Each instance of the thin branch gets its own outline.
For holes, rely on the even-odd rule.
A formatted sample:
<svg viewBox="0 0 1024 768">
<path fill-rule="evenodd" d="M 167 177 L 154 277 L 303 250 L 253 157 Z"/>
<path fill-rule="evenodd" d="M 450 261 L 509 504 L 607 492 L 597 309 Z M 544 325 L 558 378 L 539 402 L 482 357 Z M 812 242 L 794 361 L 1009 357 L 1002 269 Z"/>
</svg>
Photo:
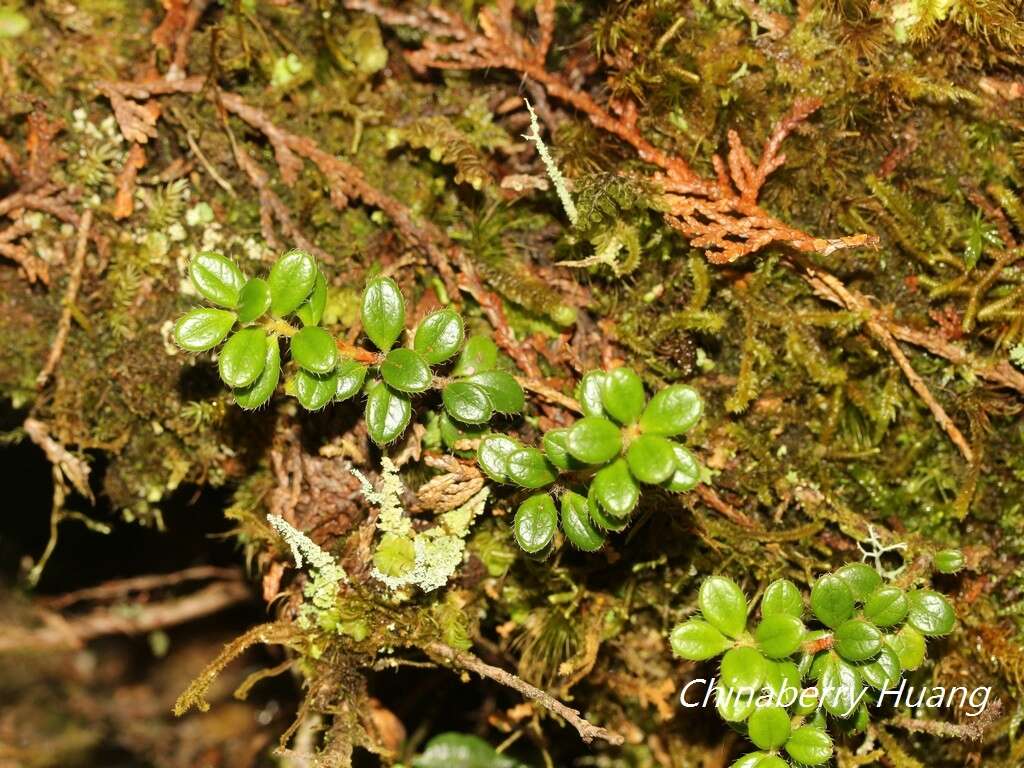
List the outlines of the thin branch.
<svg viewBox="0 0 1024 768">
<path fill-rule="evenodd" d="M 454 649 L 444 644 L 435 642 L 424 647 L 427 654 L 437 659 L 488 678 L 517 691 L 527 698 L 536 702 L 551 712 L 563 718 L 575 728 L 584 742 L 590 744 L 595 738 L 603 740 L 613 745 L 621 745 L 624 740 L 621 735 L 592 724 L 580 716 L 579 711 L 569 707 L 545 692 L 527 683 L 517 676 L 502 669 L 488 664 L 471 653 Z"/>
<path fill-rule="evenodd" d="M 45 364 L 36 379 L 36 388 L 40 389 L 45 386 L 59 363 L 70 331 L 75 304 L 82 280 L 86 252 L 93 219 L 93 209 L 87 209 L 81 218 L 68 286 L 62 301 L 63 307 L 58 323 L 57 331 Z"/>
<path fill-rule="evenodd" d="M 213 566 L 196 566 L 171 573 L 152 574 L 108 581 L 93 587 L 85 588 L 49 598 L 43 598 L 41 602 L 50 609 L 62 609 L 79 602 L 120 598 L 130 593 L 166 588 L 187 582 L 211 579 L 228 580 L 241 580 L 238 570 Z"/>
</svg>

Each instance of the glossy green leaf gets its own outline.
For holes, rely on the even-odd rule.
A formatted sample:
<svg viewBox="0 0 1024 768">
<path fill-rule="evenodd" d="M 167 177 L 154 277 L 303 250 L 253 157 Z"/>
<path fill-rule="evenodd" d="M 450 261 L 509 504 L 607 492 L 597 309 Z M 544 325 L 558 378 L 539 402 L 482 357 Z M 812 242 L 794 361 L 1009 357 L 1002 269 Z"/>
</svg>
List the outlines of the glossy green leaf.
<svg viewBox="0 0 1024 768">
<path fill-rule="evenodd" d="M 833 574 L 843 580 L 849 587 L 855 601 L 859 603 L 867 599 L 882 583 L 881 577 L 875 569 L 864 563 L 855 562 L 842 566 Z"/>
<path fill-rule="evenodd" d="M 367 372 L 367 366 L 349 358 L 341 358 L 336 368 L 337 384 L 334 400 L 339 401 L 347 400 L 357 394 L 363 386 Z"/>
<path fill-rule="evenodd" d="M 442 400 L 446 410 L 454 419 L 469 424 L 479 424 L 487 422 L 493 414 L 493 409 L 485 391 L 478 386 L 464 381 L 454 381 L 445 386 L 442 392 Z"/>
<path fill-rule="evenodd" d="M 492 370 L 497 366 L 498 349 L 489 336 L 483 335 L 475 335 L 468 338 L 462 351 L 452 371 L 452 376 L 457 377 L 467 376 L 486 371 Z"/>
<path fill-rule="evenodd" d="M 245 279 L 240 270 L 234 262 L 217 253 L 211 252 L 202 252 L 192 259 L 189 269 L 189 276 L 197 291 L 209 301 L 222 307 L 233 309 L 238 307 L 240 295 Z"/>
<path fill-rule="evenodd" d="M 255 381 L 263 369 L 266 358 L 267 335 L 261 328 L 246 328 L 236 332 L 228 339 L 220 353 L 218 360 L 218 367 L 221 378 L 231 388 L 246 388 Z"/>
<path fill-rule="evenodd" d="M 218 345 L 225 338 L 232 328 L 236 319 L 235 313 L 227 310 L 201 307 L 189 311 L 175 323 L 172 335 L 176 345 L 189 352 L 199 352 L 208 350 Z"/>
<path fill-rule="evenodd" d="M 830 628 L 834 628 L 851 618 L 855 607 L 853 594 L 846 581 L 834 574 L 825 574 L 817 580 L 812 589 L 810 599 L 811 608 L 816 617 L 824 624 Z"/>
<path fill-rule="evenodd" d="M 949 634 L 954 628 L 956 621 L 955 611 L 949 600 L 944 596 L 932 590 L 914 590 L 907 593 L 908 611 L 906 619 L 907 624 L 926 636 L 943 636 Z"/>
<path fill-rule="evenodd" d="M 701 478 L 701 467 L 695 456 L 683 446 L 674 443 L 673 448 L 676 465 L 675 472 L 664 485 L 668 490 L 679 493 L 689 491 L 699 483 Z"/>
<path fill-rule="evenodd" d="M 465 381 L 480 387 L 486 393 L 494 411 L 504 414 L 518 413 L 523 410 L 525 403 L 525 397 L 521 386 L 511 374 L 501 371 L 485 371 L 467 377 Z"/>
<path fill-rule="evenodd" d="M 316 374 L 301 368 L 296 370 L 291 385 L 294 394 L 302 406 L 308 410 L 318 410 L 326 406 L 334 397 L 337 387 L 336 373 Z"/>
<path fill-rule="evenodd" d="M 767 672 L 767 661 L 757 649 L 747 646 L 739 646 L 728 650 L 722 657 L 720 672 L 721 683 L 727 688 L 741 690 L 760 690 L 766 678 Z"/>
<path fill-rule="evenodd" d="M 481 439 L 477 451 L 477 462 L 482 471 L 494 481 L 505 483 L 509 482 L 507 471 L 507 462 L 511 454 L 523 447 L 518 441 L 504 435 L 492 434 Z"/>
<path fill-rule="evenodd" d="M 854 662 L 866 661 L 876 656 L 882 648 L 883 638 L 881 632 L 872 624 L 861 619 L 852 619 L 843 623 L 836 629 L 834 637 L 835 643 L 834 648 L 844 659 Z"/>
<path fill-rule="evenodd" d="M 239 294 L 238 319 L 240 323 L 247 324 L 256 320 L 265 314 L 270 307 L 271 300 L 269 286 L 265 279 L 259 278 L 252 278 L 245 283 Z"/>
<path fill-rule="evenodd" d="M 506 474 L 513 483 L 525 488 L 539 488 L 554 482 L 557 476 L 554 468 L 547 460 L 541 451 L 533 447 L 521 447 L 509 455 L 506 461 Z"/>
<path fill-rule="evenodd" d="M 503 754 L 499 754 L 491 745 L 477 736 L 453 732 L 440 734 L 429 741 L 423 753 L 413 759 L 412 768 L 527 768 L 525 765 Z"/>
<path fill-rule="evenodd" d="M 240 407 L 246 410 L 250 410 L 260 407 L 268 401 L 278 386 L 280 375 L 280 348 L 276 337 L 270 337 L 267 341 L 264 365 L 262 371 L 253 383 L 245 388 L 233 390 L 235 401 Z"/>
<path fill-rule="evenodd" d="M 368 283 L 362 297 L 361 316 L 364 331 L 372 343 L 382 351 L 390 350 L 397 340 L 405 327 L 405 302 L 397 283 L 389 277 L 379 275 Z"/>
<path fill-rule="evenodd" d="M 874 624 L 883 627 L 891 626 L 902 622 L 908 613 L 909 607 L 905 592 L 897 587 L 885 585 L 878 588 L 869 596 L 864 605 L 864 616 Z"/>
<path fill-rule="evenodd" d="M 670 645 L 674 654 L 679 657 L 694 661 L 703 661 L 719 655 L 723 653 L 732 646 L 732 642 L 710 623 L 704 620 L 693 618 L 679 624 L 670 633 Z"/>
<path fill-rule="evenodd" d="M 462 346 L 464 338 L 464 329 L 462 317 L 452 309 L 446 308 L 431 313 L 421 321 L 415 333 L 413 347 L 429 364 L 434 365 L 444 362 L 456 354 Z"/>
<path fill-rule="evenodd" d="M 321 271 L 317 269 L 312 291 L 307 299 L 296 310 L 296 314 L 304 326 L 314 326 L 319 324 L 325 311 L 327 300 L 327 285 L 325 277 Z"/>
<path fill-rule="evenodd" d="M 748 721 L 748 735 L 750 739 L 757 747 L 767 750 L 776 750 L 783 746 L 791 735 L 791 719 L 787 711 L 782 706 L 762 706 L 755 710 L 751 715 Z"/>
<path fill-rule="evenodd" d="M 626 453 L 626 460 L 634 477 L 641 482 L 649 484 L 658 484 L 670 479 L 677 470 L 676 459 L 673 443 L 661 436 L 644 434 L 638 437 L 630 443 Z"/>
<path fill-rule="evenodd" d="M 859 671 L 863 681 L 876 690 L 884 690 L 895 685 L 899 681 L 902 669 L 898 655 L 890 646 L 884 643 L 876 659 L 859 667 Z"/>
<path fill-rule="evenodd" d="M 794 730 L 785 744 L 785 750 L 793 760 L 802 765 L 813 766 L 825 764 L 831 759 L 833 752 L 832 740 L 825 730 L 810 725 L 806 725 Z"/>
<path fill-rule="evenodd" d="M 627 517 L 635 507 L 639 500 L 640 490 L 632 476 L 624 459 L 619 459 L 596 473 L 592 482 L 592 486 L 596 499 L 607 513 L 613 516 L 621 518 Z"/>
<path fill-rule="evenodd" d="M 318 270 L 315 261 L 311 255 L 304 251 L 294 249 L 285 253 L 272 267 L 268 277 L 268 283 L 271 295 L 271 312 L 278 317 L 283 317 L 295 311 L 309 296 L 314 286 Z"/>
<path fill-rule="evenodd" d="M 913 671 L 919 668 L 926 658 L 926 644 L 924 636 L 911 626 L 902 626 L 895 635 L 890 635 L 885 638 L 885 642 L 897 655 L 900 665 L 904 670 Z"/>
<path fill-rule="evenodd" d="M 606 375 L 604 371 L 590 371 L 583 376 L 579 383 L 577 390 L 577 398 L 585 416 L 594 417 L 605 417 L 606 413 L 602 404 L 602 394 L 604 382 Z"/>
<path fill-rule="evenodd" d="M 605 537 L 591 522 L 588 510 L 588 500 L 581 495 L 571 491 L 566 491 L 561 498 L 561 522 L 562 530 L 571 544 L 582 551 L 593 552 L 601 548 L 605 542 Z"/>
<path fill-rule="evenodd" d="M 556 428 L 545 433 L 542 439 L 542 447 L 550 462 L 560 469 L 567 470 L 580 466 L 568 452 L 568 436 L 569 428 Z"/>
<path fill-rule="evenodd" d="M 625 529 L 629 522 L 628 517 L 617 517 L 606 512 L 598 501 L 592 484 L 588 490 L 588 510 L 591 520 L 601 529 L 605 531 L 621 531 Z"/>
<path fill-rule="evenodd" d="M 834 653 L 828 653 L 825 658 L 818 681 L 822 694 L 822 706 L 827 712 L 838 717 L 847 717 L 852 714 L 856 706 L 861 684 L 860 678 L 857 668 Z"/>
<path fill-rule="evenodd" d="M 338 360 L 338 353 L 334 338 L 325 330 L 317 326 L 307 326 L 296 333 L 291 339 L 290 344 L 291 354 L 296 363 L 304 369 L 312 373 L 321 375 L 330 373 L 336 367 Z"/>
<path fill-rule="evenodd" d="M 749 692 L 737 691 L 720 687 L 716 693 L 715 700 L 716 711 L 725 722 L 734 723 L 745 722 L 756 708 L 756 696 Z"/>
<path fill-rule="evenodd" d="M 934 561 L 936 570 L 945 574 L 954 574 L 964 568 L 966 560 L 960 549 L 946 549 L 935 554 Z"/>
<path fill-rule="evenodd" d="M 795 653 L 800 647 L 804 632 L 804 625 L 798 617 L 783 613 L 777 613 L 764 617 L 756 629 L 755 635 L 758 645 L 763 654 L 772 659 L 782 659 Z"/>
<path fill-rule="evenodd" d="M 385 382 L 393 388 L 400 391 L 412 393 L 422 392 L 429 388 L 433 379 L 432 373 L 427 363 L 419 353 L 411 349 L 405 348 L 396 348 L 389 351 L 380 365 L 380 373 Z"/>
<path fill-rule="evenodd" d="M 804 607 L 802 595 L 797 587 L 787 579 L 779 579 L 770 583 L 766 589 L 761 602 L 761 612 L 764 617 L 777 614 L 785 614 L 799 618 L 803 616 Z"/>
<path fill-rule="evenodd" d="M 531 554 L 539 552 L 551 543 L 557 527 L 557 511 L 550 495 L 544 493 L 530 496 L 518 507 L 513 524 L 513 531 L 516 541 L 523 550 Z"/>
<path fill-rule="evenodd" d="M 773 660 L 769 659 L 766 667 L 767 671 L 765 683 L 765 687 L 778 694 L 784 691 L 787 687 L 797 689 L 801 687 L 802 676 L 796 664 L 789 660 Z"/>
<path fill-rule="evenodd" d="M 608 419 L 588 416 L 577 420 L 568 431 L 566 446 L 571 456 L 586 464 L 604 464 L 619 455 L 622 447 L 621 429 Z"/>
<path fill-rule="evenodd" d="M 763 760 L 772 756 L 760 751 L 745 754 L 732 763 L 728 768 L 759 768 Z M 779 768 L 788 768 L 785 763 Z M 774 768 L 774 766 L 769 766 L 769 768 Z"/>
<path fill-rule="evenodd" d="M 368 391 L 365 414 L 368 434 L 376 444 L 381 445 L 392 442 L 404 432 L 410 421 L 412 412 L 411 403 L 406 395 L 392 389 L 382 382 L 378 382 Z"/>
<path fill-rule="evenodd" d="M 690 386 L 676 384 L 658 391 L 651 399 L 640 418 L 640 426 L 645 433 L 670 437 L 685 433 L 698 423 L 703 413 L 703 402 L 697 391 Z"/>
<path fill-rule="evenodd" d="M 698 604 L 704 618 L 728 637 L 737 638 L 746 628 L 748 609 L 747 600 L 739 586 L 729 577 L 714 575 L 708 577 L 702 582 L 698 595 Z"/>
<path fill-rule="evenodd" d="M 627 367 L 619 367 L 605 374 L 601 394 L 601 402 L 605 411 L 621 424 L 627 425 L 635 423 L 640 417 L 644 409 L 646 398 L 642 381 L 634 370 Z"/>
</svg>

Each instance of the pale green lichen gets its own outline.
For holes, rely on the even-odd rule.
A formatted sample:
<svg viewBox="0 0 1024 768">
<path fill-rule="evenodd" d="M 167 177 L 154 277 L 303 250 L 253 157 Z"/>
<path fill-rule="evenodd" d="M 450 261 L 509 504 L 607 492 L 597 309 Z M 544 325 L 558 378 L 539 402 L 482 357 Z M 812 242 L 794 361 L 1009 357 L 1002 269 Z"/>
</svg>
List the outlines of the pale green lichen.
<svg viewBox="0 0 1024 768">
<path fill-rule="evenodd" d="M 267 520 L 290 547 L 297 568 L 308 567 L 311 578 L 304 587 L 305 603 L 300 607 L 299 623 L 304 629 L 314 625 L 324 628 L 335 627 L 342 631 L 338 621 L 338 592 L 341 585 L 347 581 L 347 573 L 334 559 L 307 536 L 278 515 L 268 515 Z"/>
<path fill-rule="evenodd" d="M 529 101 L 525 101 L 530 117 L 530 133 L 522 135 L 526 140 L 535 144 L 538 153 L 553 184 L 565 211 L 571 223 L 575 226 L 579 218 L 577 209 L 565 179 L 540 135 L 540 128 L 538 118 Z"/>
<path fill-rule="evenodd" d="M 459 507 L 440 516 L 435 526 L 420 532 L 412 530 L 411 521 L 402 508 L 400 497 L 404 490 L 397 468 L 386 455 L 382 460 L 382 471 L 379 486 L 376 490 L 363 474 L 353 468 L 352 473 L 360 480 L 365 498 L 380 508 L 376 526 L 383 534 L 373 556 L 373 576 L 391 589 L 395 590 L 416 585 L 426 593 L 444 586 L 462 563 L 465 553 L 465 540 L 473 521 L 484 509 L 489 490 L 486 486 Z"/>
</svg>

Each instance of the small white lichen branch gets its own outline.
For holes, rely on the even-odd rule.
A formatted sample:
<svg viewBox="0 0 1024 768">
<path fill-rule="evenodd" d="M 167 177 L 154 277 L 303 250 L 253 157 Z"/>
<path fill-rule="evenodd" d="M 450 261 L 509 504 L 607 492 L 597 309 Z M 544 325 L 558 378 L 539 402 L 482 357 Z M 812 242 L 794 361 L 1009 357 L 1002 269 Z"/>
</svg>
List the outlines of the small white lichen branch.
<svg viewBox="0 0 1024 768">
<path fill-rule="evenodd" d="M 535 144 L 538 153 L 553 184 L 565 211 L 571 223 L 575 226 L 578 221 L 578 212 L 574 201 L 568 188 L 567 182 L 557 165 L 548 148 L 540 135 L 540 127 L 538 117 L 528 100 L 524 100 L 530 115 L 530 133 L 522 135 L 524 139 Z"/>
</svg>

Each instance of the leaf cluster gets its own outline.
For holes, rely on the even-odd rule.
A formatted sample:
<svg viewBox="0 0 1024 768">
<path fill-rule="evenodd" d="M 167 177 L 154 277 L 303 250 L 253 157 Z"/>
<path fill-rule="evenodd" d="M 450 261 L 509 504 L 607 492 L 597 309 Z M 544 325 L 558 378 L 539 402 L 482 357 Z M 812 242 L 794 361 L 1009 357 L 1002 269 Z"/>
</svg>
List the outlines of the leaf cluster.
<svg viewBox="0 0 1024 768">
<path fill-rule="evenodd" d="M 762 597 L 760 620 L 748 628 L 750 606 L 740 587 L 726 576 L 709 576 L 700 587 L 698 599 L 701 615 L 679 624 L 670 633 L 670 644 L 676 656 L 699 662 L 721 656 L 717 708 L 722 718 L 744 732 L 759 750 L 737 760 L 732 768 L 781 768 L 788 765 L 823 765 L 833 757 L 833 732 L 862 732 L 869 725 L 869 703 L 878 702 L 878 693 L 897 687 L 904 671 L 915 671 L 926 659 L 926 638 L 948 635 L 954 628 L 957 616 L 948 598 L 927 588 L 901 589 L 865 563 L 850 563 L 817 579 L 809 595 L 810 617 L 801 591 L 786 579 L 771 582 Z M 960 553 L 944 552 L 940 572 L 954 568 Z M 799 691 L 800 695 L 781 696 L 784 689 Z"/>
</svg>

